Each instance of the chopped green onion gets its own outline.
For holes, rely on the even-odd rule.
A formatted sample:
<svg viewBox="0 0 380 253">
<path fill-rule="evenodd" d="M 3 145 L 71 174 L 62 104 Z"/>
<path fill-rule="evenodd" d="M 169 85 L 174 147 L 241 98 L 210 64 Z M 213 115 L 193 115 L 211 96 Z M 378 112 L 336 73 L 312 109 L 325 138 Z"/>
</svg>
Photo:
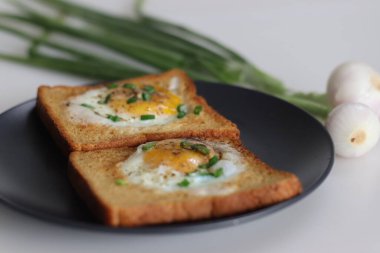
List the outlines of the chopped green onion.
<svg viewBox="0 0 380 253">
<path fill-rule="evenodd" d="M 198 168 L 209 168 L 216 164 L 219 160 L 218 156 L 216 155 L 213 156 L 213 157 L 209 159 L 208 163 L 204 164 L 198 166 Z"/>
<path fill-rule="evenodd" d="M 120 117 L 116 115 L 112 115 L 108 114 L 107 117 L 109 119 L 114 122 L 118 122 L 122 119 Z"/>
<path fill-rule="evenodd" d="M 186 116 L 186 112 L 180 112 L 177 114 L 177 118 L 180 119 Z"/>
<path fill-rule="evenodd" d="M 223 175 L 224 173 L 224 172 L 223 168 L 219 168 L 213 173 L 212 174 L 213 176 L 217 178 Z"/>
<path fill-rule="evenodd" d="M 129 104 L 137 102 L 138 98 L 135 96 L 132 97 L 127 100 L 128 105 Z"/>
<path fill-rule="evenodd" d="M 196 151 L 204 155 L 208 155 L 210 152 L 210 150 L 203 144 L 193 144 L 191 148 L 192 148 L 192 150 Z"/>
<path fill-rule="evenodd" d="M 223 168 L 218 168 L 215 172 L 211 172 L 208 170 L 204 168 L 201 168 L 201 170 L 198 170 L 198 175 L 205 176 L 211 176 L 217 178 L 223 175 L 224 173 L 224 172 Z"/>
<path fill-rule="evenodd" d="M 156 142 L 151 142 L 146 144 L 145 143 L 142 147 L 142 150 L 145 151 L 147 151 L 153 148 L 156 144 Z"/>
<path fill-rule="evenodd" d="M 155 88 L 153 86 L 147 85 L 148 86 L 144 86 L 143 90 L 150 94 L 153 94 L 155 92 Z"/>
<path fill-rule="evenodd" d="M 177 116 L 177 118 L 181 119 L 182 118 L 185 116 L 186 116 L 186 105 L 182 104 L 178 105 L 176 109 L 178 113 Z"/>
<path fill-rule="evenodd" d="M 81 103 L 83 104 L 80 104 L 80 106 L 90 109 L 95 109 L 95 107 L 91 105 L 85 103 Z"/>
<path fill-rule="evenodd" d="M 140 120 L 151 120 L 155 119 L 155 115 L 147 114 L 146 115 L 142 115 L 140 116 Z"/>
<path fill-rule="evenodd" d="M 144 93 L 146 92 L 142 93 L 142 99 L 145 101 L 149 101 L 151 98 L 151 94 L 149 93 Z"/>
<path fill-rule="evenodd" d="M 186 112 L 186 105 L 182 104 L 179 104 L 176 109 L 178 113 L 179 112 Z"/>
<path fill-rule="evenodd" d="M 183 180 L 177 184 L 178 186 L 183 187 L 187 187 L 191 184 L 190 183 L 187 179 L 185 179 Z"/>
<path fill-rule="evenodd" d="M 197 143 L 195 144 L 192 143 L 187 141 L 183 141 L 180 143 L 180 147 L 186 149 L 195 151 L 200 153 L 204 155 L 208 155 L 210 152 L 210 150 L 206 145 Z"/>
<path fill-rule="evenodd" d="M 116 185 L 120 186 L 127 185 L 126 181 L 123 179 L 116 179 L 115 182 Z"/>
<path fill-rule="evenodd" d="M 134 84 L 126 83 L 128 84 L 124 84 L 123 87 L 123 88 L 132 89 L 132 90 L 136 89 L 136 86 Z"/>
<path fill-rule="evenodd" d="M 114 83 L 110 83 L 112 84 L 108 84 L 107 87 L 109 89 L 113 89 L 118 87 L 118 84 Z"/>
<path fill-rule="evenodd" d="M 209 168 L 216 164 L 219 160 L 218 156 L 216 155 L 215 155 L 209 160 L 208 164 L 208 168 Z"/>
<path fill-rule="evenodd" d="M 182 141 L 180 144 L 181 149 L 182 148 L 191 150 L 191 148 L 192 144 L 190 142 L 186 141 Z"/>
<path fill-rule="evenodd" d="M 111 94 L 109 94 L 103 99 L 105 100 L 98 101 L 98 104 L 106 104 L 110 101 L 111 97 Z"/>
<path fill-rule="evenodd" d="M 200 105 L 197 105 L 197 107 L 196 105 L 193 111 L 193 112 L 195 115 L 199 115 L 203 109 L 204 108 Z"/>
</svg>

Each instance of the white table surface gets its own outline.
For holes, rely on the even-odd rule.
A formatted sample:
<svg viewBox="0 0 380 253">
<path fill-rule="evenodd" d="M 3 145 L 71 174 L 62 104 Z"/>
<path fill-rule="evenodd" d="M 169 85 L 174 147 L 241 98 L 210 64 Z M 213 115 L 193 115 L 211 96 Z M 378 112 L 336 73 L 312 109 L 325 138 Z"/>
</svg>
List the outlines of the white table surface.
<svg viewBox="0 0 380 253">
<path fill-rule="evenodd" d="M 70 228 L 45 222 L 19 213 L 0 203 L 0 252 L 156 252 L 182 252 L 326 252 L 380 252 L 379 226 L 380 222 L 380 169 L 379 162 L 380 144 L 373 151 L 359 159 L 345 159 L 337 158 L 331 174 L 321 186 L 305 199 L 285 209 L 255 221 L 233 227 L 202 232 L 170 234 L 140 235 L 103 233 Z M 348 60 L 360 60 L 370 63 L 380 71 L 380 64 L 379 1 L 341 0 L 284 0 L 280 1 L 248 0 L 222 1 L 218 0 L 168 1 L 148 0 L 146 7 L 147 11 L 187 25 L 216 38 L 239 51 L 255 63 L 285 81 L 293 89 L 309 91 L 323 91 L 329 71 L 340 62 Z M 58 73 L 16 65 L 0 61 L 0 113 L 34 96 L 37 86 L 42 83 L 57 84 L 78 84 L 90 81 Z M 107 0 L 92 4 L 117 13 L 129 13 L 131 0 Z M 7 51 L 20 52 L 26 45 L 0 32 L 0 52 Z M 5 10 L 5 2 L 0 2 L 0 11 Z M 85 3 L 96 2 L 89 0 L 76 1 Z"/>
</svg>

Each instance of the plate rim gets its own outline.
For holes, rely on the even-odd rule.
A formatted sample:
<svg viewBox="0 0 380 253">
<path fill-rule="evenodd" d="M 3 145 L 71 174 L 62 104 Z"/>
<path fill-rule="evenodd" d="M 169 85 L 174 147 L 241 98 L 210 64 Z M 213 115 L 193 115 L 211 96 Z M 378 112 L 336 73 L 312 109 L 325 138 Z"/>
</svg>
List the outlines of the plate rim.
<svg viewBox="0 0 380 253">
<path fill-rule="evenodd" d="M 203 81 L 195 81 L 196 84 L 204 83 L 214 85 L 224 85 L 233 88 L 248 90 L 270 99 L 274 99 L 295 109 L 301 111 L 305 114 L 317 124 L 327 138 L 330 150 L 330 158 L 326 167 L 316 181 L 307 189 L 302 191 L 302 193 L 292 198 L 279 203 L 252 211 L 225 217 L 195 221 L 167 224 L 161 224 L 150 226 L 145 226 L 133 228 L 125 227 L 111 227 L 98 223 L 92 223 L 65 218 L 34 209 L 30 210 L 5 196 L 0 191 L 0 203 L 20 213 L 37 219 L 41 221 L 66 227 L 75 228 L 90 231 L 94 231 L 116 233 L 142 234 L 151 233 L 155 234 L 164 232 L 169 233 L 201 231 L 205 231 L 233 226 L 252 221 L 272 213 L 286 208 L 310 195 L 313 192 L 322 184 L 331 172 L 335 159 L 334 146 L 331 137 L 321 123 L 307 112 L 300 108 L 276 97 L 262 92 L 239 86 L 233 86 L 223 83 Z M 6 114 L 10 113 L 18 108 L 37 101 L 37 98 L 32 98 L 11 107 L 0 114 L 0 119 Z"/>
</svg>

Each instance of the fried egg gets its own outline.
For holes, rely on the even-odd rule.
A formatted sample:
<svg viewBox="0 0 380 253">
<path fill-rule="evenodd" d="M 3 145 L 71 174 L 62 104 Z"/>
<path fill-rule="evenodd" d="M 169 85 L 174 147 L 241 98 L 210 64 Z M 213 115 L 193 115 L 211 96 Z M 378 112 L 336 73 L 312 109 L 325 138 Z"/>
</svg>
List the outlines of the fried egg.
<svg viewBox="0 0 380 253">
<path fill-rule="evenodd" d="M 185 189 L 194 194 L 200 195 L 217 194 L 226 194 L 234 191 L 237 187 L 233 185 L 223 185 L 226 181 L 242 172 L 248 166 L 242 162 L 243 160 L 239 152 L 231 146 L 227 144 L 187 139 L 171 139 L 155 142 L 150 142 L 139 146 L 135 152 L 125 161 L 118 164 L 118 166 L 124 174 L 127 182 L 163 192 L 178 191 Z"/>
<path fill-rule="evenodd" d="M 80 95 L 74 97 L 66 101 L 68 113 L 69 117 L 74 121 L 81 123 L 101 124 L 113 126 L 146 126 L 167 124 L 177 119 L 178 108 L 183 102 L 183 98 L 180 93 L 180 85 L 179 78 L 173 77 L 166 86 L 158 84 L 137 84 L 133 83 L 119 84 L 110 84 L 105 87 L 90 90 Z"/>
</svg>

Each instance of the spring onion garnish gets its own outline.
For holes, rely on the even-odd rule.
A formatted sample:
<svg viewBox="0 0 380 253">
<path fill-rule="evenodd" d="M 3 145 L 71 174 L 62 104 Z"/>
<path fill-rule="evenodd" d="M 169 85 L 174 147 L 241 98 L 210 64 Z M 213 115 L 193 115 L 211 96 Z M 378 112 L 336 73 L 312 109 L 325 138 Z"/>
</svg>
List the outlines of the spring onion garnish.
<svg viewBox="0 0 380 253">
<path fill-rule="evenodd" d="M 151 120 L 155 119 L 155 115 L 147 114 L 146 115 L 142 115 L 140 116 L 140 120 Z"/>
<path fill-rule="evenodd" d="M 177 113 L 177 118 L 181 119 L 182 118 L 185 116 L 186 116 L 186 105 L 182 104 L 181 104 L 179 105 L 178 105 L 176 109 L 177 109 L 178 115 Z"/>
<path fill-rule="evenodd" d="M 192 144 L 190 142 L 186 141 L 182 141 L 180 144 L 181 149 L 182 148 L 191 150 L 191 148 Z"/>
<path fill-rule="evenodd" d="M 180 143 L 180 147 L 186 149 L 195 151 L 200 153 L 204 155 L 208 155 L 210 152 L 206 145 L 197 143 L 195 144 L 191 143 L 187 141 L 183 141 Z"/>
<path fill-rule="evenodd" d="M 177 114 L 177 118 L 180 119 L 186 116 L 186 112 L 180 112 Z"/>
<path fill-rule="evenodd" d="M 203 144 L 193 144 L 191 147 L 191 149 L 200 153 L 204 155 L 208 155 L 210 152 L 210 150 Z"/>
<path fill-rule="evenodd" d="M 127 100 L 128 105 L 129 104 L 137 102 L 138 98 L 135 96 L 132 97 Z"/>
<path fill-rule="evenodd" d="M 216 155 L 215 155 L 209 160 L 208 164 L 208 168 L 209 168 L 216 164 L 219 160 L 218 156 Z"/>
<path fill-rule="evenodd" d="M 204 168 L 202 169 L 207 168 L 207 169 L 209 168 L 216 164 L 219 160 L 218 156 L 216 155 L 215 155 L 211 158 L 210 159 L 207 164 L 203 164 L 198 166 L 200 168 Z"/>
<path fill-rule="evenodd" d="M 200 105 L 197 105 L 197 107 L 196 105 L 193 111 L 193 112 L 195 115 L 199 115 L 203 109 L 204 108 Z"/>
<path fill-rule="evenodd" d="M 190 183 L 187 179 L 185 179 L 183 180 L 177 184 L 178 186 L 183 187 L 187 187 L 191 184 Z"/>
<path fill-rule="evenodd" d="M 107 87 L 109 89 L 114 89 L 118 87 L 118 84 L 114 83 L 110 83 L 112 84 L 108 84 Z"/>
<path fill-rule="evenodd" d="M 123 87 L 123 88 L 132 89 L 132 90 L 136 89 L 136 86 L 134 84 L 126 83 L 128 84 L 124 84 Z"/>
<path fill-rule="evenodd" d="M 112 115 L 108 114 L 107 117 L 109 119 L 114 122 L 118 122 L 122 119 L 120 117 L 116 115 Z"/>
<path fill-rule="evenodd" d="M 111 94 L 109 94 L 103 99 L 105 100 L 98 101 L 98 104 L 106 104 L 110 101 L 111 97 Z"/>
<path fill-rule="evenodd" d="M 151 98 L 151 94 L 146 92 L 142 93 L 142 99 L 145 101 L 149 101 Z"/>
<path fill-rule="evenodd" d="M 121 179 L 116 179 L 115 182 L 116 185 L 120 186 L 127 185 L 127 184 L 125 180 L 120 178 Z"/>
<path fill-rule="evenodd" d="M 144 86 L 143 90 L 148 93 L 151 94 L 155 93 L 155 88 L 153 86 L 147 85 L 145 86 Z"/>
<path fill-rule="evenodd" d="M 217 178 L 223 175 L 224 171 L 223 168 L 219 168 L 213 173 L 212 174 L 213 176 Z"/>
<path fill-rule="evenodd" d="M 176 112 L 180 112 L 184 111 L 185 113 L 186 109 L 186 105 L 182 104 L 181 104 L 179 105 L 178 105 L 176 109 L 178 111 Z"/>
<path fill-rule="evenodd" d="M 149 142 L 151 143 L 147 143 L 142 146 L 142 150 L 144 151 L 147 151 L 153 148 L 156 144 L 156 142 Z"/>
<path fill-rule="evenodd" d="M 95 109 L 95 107 L 91 105 L 85 103 L 81 103 L 83 104 L 80 104 L 80 106 L 90 109 Z"/>
<path fill-rule="evenodd" d="M 212 172 L 204 168 L 199 169 L 198 171 L 198 175 L 205 176 L 211 176 L 217 178 L 223 175 L 224 173 L 224 171 L 222 167 L 221 167 L 216 170 L 217 171 Z"/>
</svg>

